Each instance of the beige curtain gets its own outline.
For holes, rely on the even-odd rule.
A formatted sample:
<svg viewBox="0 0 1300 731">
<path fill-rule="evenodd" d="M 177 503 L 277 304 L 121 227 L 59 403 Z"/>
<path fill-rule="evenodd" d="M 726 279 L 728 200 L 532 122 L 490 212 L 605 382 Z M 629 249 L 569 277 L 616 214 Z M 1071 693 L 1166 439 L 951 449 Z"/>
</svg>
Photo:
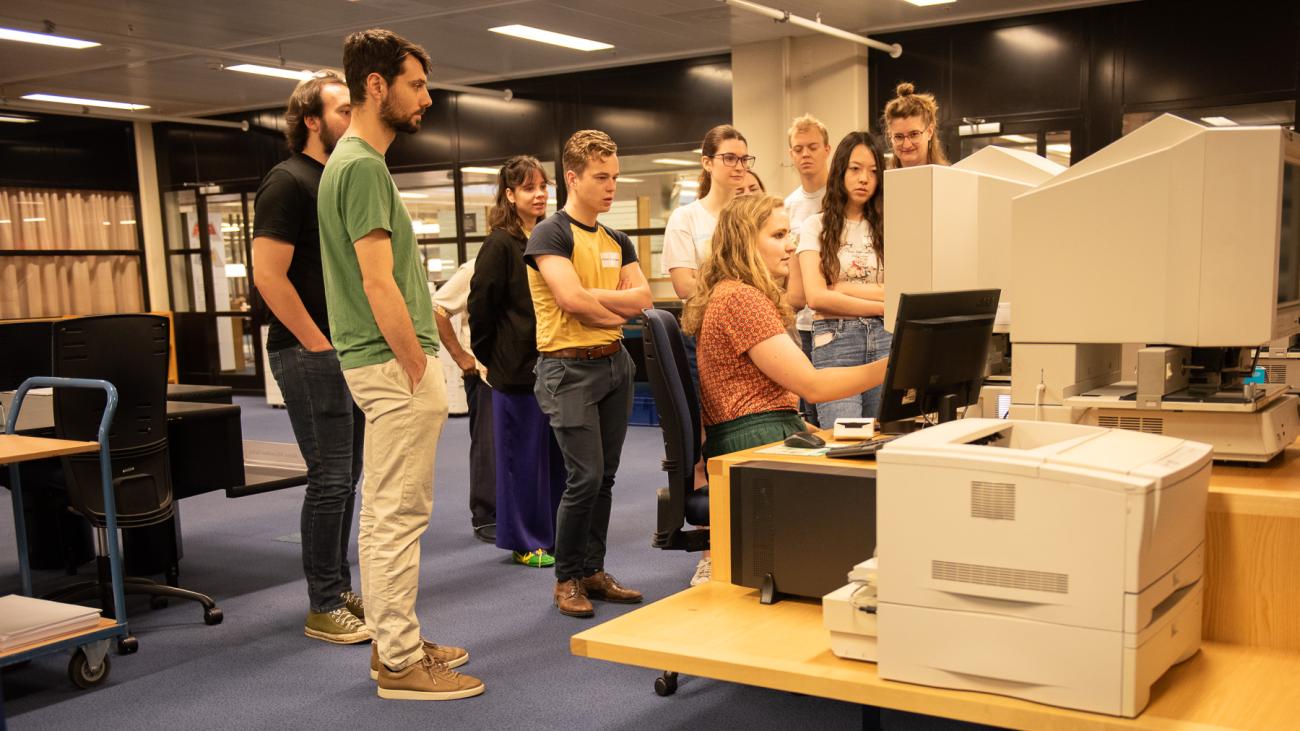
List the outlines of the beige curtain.
<svg viewBox="0 0 1300 731">
<path fill-rule="evenodd" d="M 123 192 L 12 188 L 0 188 L 0 249 L 30 251 L 31 256 L 0 256 L 0 319 L 31 318 L 141 311 L 143 305 L 138 256 L 40 256 L 42 250 L 138 249 L 133 194 Z"/>
</svg>

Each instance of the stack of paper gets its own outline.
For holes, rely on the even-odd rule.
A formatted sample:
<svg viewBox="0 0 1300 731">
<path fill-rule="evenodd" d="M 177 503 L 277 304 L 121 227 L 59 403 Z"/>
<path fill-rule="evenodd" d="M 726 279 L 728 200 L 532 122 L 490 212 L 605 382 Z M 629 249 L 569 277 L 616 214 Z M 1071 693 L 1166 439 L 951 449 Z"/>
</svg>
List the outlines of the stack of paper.
<svg viewBox="0 0 1300 731">
<path fill-rule="evenodd" d="M 13 594 L 0 597 L 0 652 L 5 652 L 20 646 L 44 641 L 65 634 L 92 628 L 99 622 L 100 609 L 39 599 Z"/>
</svg>

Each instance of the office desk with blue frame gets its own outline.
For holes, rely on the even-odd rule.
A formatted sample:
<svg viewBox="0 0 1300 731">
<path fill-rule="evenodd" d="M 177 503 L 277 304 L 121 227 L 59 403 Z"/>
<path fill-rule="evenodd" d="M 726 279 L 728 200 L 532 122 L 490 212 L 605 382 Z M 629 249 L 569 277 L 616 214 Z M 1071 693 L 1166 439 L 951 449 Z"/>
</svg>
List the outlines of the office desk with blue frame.
<svg viewBox="0 0 1300 731">
<path fill-rule="evenodd" d="M 709 461 L 713 581 L 684 591 L 574 635 L 570 645 L 574 655 L 673 672 L 1002 727 L 1032 729 L 1187 729 L 1222 728 L 1267 729 L 1295 728 L 1300 711 L 1300 582 L 1295 580 L 1295 567 L 1300 559 L 1300 443 L 1264 467 L 1214 466 L 1207 512 L 1204 641 L 1200 653 L 1168 672 L 1153 688 L 1149 706 L 1134 720 L 1058 708 L 989 694 L 948 690 L 881 680 L 874 664 L 838 658 L 832 654 L 819 602 L 787 598 L 773 605 L 760 605 L 757 590 L 731 584 L 730 469 L 750 460 L 853 467 L 874 473 L 873 460 L 828 460 L 824 457 L 758 454 L 759 447 Z"/>
</svg>

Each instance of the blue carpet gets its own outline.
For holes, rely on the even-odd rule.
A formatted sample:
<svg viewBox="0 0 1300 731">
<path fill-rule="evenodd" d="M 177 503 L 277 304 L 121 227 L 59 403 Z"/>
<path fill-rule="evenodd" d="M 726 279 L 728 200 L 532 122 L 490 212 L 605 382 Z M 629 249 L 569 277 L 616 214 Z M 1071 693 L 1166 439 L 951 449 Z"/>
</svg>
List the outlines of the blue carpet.
<svg viewBox="0 0 1300 731">
<path fill-rule="evenodd" d="M 439 443 L 434 516 L 422 542 L 420 618 L 427 637 L 468 647 L 472 661 L 463 670 L 486 680 L 488 691 L 478 698 L 443 704 L 378 700 L 368 674 L 369 644 L 341 647 L 310 640 L 301 634 L 307 601 L 298 545 L 283 539 L 297 530 L 302 488 L 233 500 L 211 493 L 182 501 L 185 558 L 181 562 L 181 584 L 211 594 L 226 615 L 223 625 L 206 627 L 197 604 L 173 601 L 166 609 L 150 610 L 146 598 L 128 598 L 128 616 L 141 648 L 134 656 L 112 656 L 112 675 L 104 686 L 90 691 L 76 691 L 66 678 L 67 655 L 48 656 L 3 674 L 4 708 L 12 729 L 127 728 L 416 728 L 704 728 L 720 726 L 760 728 L 858 728 L 859 710 L 850 704 L 683 676 L 676 696 L 661 699 L 652 692 L 654 671 L 574 657 L 568 652 L 569 637 L 593 622 L 560 616 L 549 603 L 554 574 L 511 564 L 506 553 L 472 538 L 468 506 L 468 423 L 463 417 L 449 420 Z M 664 483 L 660 430 L 633 426 L 629 432 L 615 493 L 608 563 L 610 571 L 653 601 L 683 589 L 697 556 L 651 549 L 655 489 Z M 245 439 L 292 442 L 286 412 L 268 408 L 261 399 L 240 398 Z M 12 548 L 0 549 L 0 594 L 18 591 L 17 560 Z M 15 545 L 9 494 L 0 491 L 0 547 Z M 596 623 L 636 608 L 597 603 Z M 63 580 L 55 571 L 37 574 L 37 591 Z"/>
</svg>

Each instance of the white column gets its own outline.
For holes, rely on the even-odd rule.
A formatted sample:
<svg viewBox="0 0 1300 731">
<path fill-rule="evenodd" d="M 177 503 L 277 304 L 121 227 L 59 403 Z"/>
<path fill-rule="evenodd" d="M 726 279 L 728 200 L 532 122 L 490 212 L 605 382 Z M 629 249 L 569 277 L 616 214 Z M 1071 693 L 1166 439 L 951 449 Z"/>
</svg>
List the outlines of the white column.
<svg viewBox="0 0 1300 731">
<path fill-rule="evenodd" d="M 138 192 L 146 269 L 148 280 L 148 309 L 155 311 L 170 310 L 167 270 L 167 261 L 160 190 L 158 180 L 152 124 L 148 122 L 133 122 L 138 184 Z"/>
<path fill-rule="evenodd" d="M 733 124 L 747 136 L 750 152 L 759 158 L 756 170 L 771 193 L 784 197 L 799 184 L 799 177 L 788 160 L 786 133 L 793 118 L 806 113 L 813 115 L 827 125 L 832 149 L 847 132 L 868 129 L 870 120 L 867 77 L 867 47 L 850 42 L 817 34 L 735 46 L 732 51 L 733 93 Z"/>
</svg>

